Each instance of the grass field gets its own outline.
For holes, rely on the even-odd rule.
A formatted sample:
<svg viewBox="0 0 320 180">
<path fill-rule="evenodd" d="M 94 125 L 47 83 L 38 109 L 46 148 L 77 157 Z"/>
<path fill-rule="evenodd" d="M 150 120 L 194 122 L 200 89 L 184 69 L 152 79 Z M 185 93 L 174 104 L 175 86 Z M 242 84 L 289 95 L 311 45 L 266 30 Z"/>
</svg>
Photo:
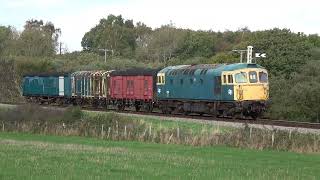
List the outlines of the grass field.
<svg viewBox="0 0 320 180">
<path fill-rule="evenodd" d="M 0 133 L 0 179 L 318 179 L 320 176 L 320 172 L 318 168 L 320 163 L 320 158 L 319 154 L 300 154 L 285 152 L 260 151 L 222 147 L 197 147 L 177 145 L 152 144 L 136 142 L 119 142 L 79 137 L 68 137 L 50 136 L 15 133 Z"/>
</svg>

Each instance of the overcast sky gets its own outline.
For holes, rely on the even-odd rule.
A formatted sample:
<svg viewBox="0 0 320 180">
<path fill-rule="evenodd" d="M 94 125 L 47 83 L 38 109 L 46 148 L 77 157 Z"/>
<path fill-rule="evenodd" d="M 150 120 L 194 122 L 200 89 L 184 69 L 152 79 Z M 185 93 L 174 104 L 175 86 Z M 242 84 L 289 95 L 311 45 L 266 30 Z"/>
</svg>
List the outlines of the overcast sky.
<svg viewBox="0 0 320 180">
<path fill-rule="evenodd" d="M 232 30 L 236 30 L 243 27 L 247 27 L 251 30 L 259 30 L 270 29 L 275 27 L 282 28 L 288 28 L 295 32 L 303 32 L 307 34 L 320 34 L 320 0 L 216 0 L 115 0 L 0 0 L 0 25 L 10 25 L 21 31 L 26 20 L 31 19 L 40 19 L 53 22 L 56 27 L 61 28 L 62 32 L 62 36 L 61 41 L 68 46 L 69 51 L 81 50 L 81 40 L 84 34 L 97 24 L 101 18 L 109 16 L 108 14 L 121 15 L 126 19 L 133 19 L 135 23 L 140 21 L 153 28 L 172 22 L 176 27 L 217 31 Z"/>
</svg>

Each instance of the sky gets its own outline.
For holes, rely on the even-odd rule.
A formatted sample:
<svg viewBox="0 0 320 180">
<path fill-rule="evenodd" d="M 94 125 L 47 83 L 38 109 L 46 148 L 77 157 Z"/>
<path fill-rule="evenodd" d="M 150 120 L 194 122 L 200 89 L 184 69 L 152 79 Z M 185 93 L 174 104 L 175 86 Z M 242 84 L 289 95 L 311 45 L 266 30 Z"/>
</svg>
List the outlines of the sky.
<svg viewBox="0 0 320 180">
<path fill-rule="evenodd" d="M 69 52 L 83 49 L 81 48 L 81 40 L 85 33 L 98 24 L 100 19 L 105 18 L 110 14 L 121 15 L 126 19 L 132 19 L 135 23 L 141 21 L 153 29 L 172 22 L 176 27 L 197 30 L 211 30 L 215 31 L 236 30 L 247 26 L 250 30 L 262 30 L 275 28 L 286 28 L 290 29 L 294 32 L 303 32 L 306 34 L 320 34 L 320 0 L 216 0 L 0 0 L 0 25 L 15 27 L 19 31 L 23 31 L 23 26 L 28 19 L 41 19 L 45 22 L 49 21 L 62 30 L 61 42 L 68 48 Z"/>
</svg>

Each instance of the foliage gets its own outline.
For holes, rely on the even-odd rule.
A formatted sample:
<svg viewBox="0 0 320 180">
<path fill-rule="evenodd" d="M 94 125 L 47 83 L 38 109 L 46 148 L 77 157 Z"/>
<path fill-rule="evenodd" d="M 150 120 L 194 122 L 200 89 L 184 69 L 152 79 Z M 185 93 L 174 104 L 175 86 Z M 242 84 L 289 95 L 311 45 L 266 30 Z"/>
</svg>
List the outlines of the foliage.
<svg viewBox="0 0 320 180">
<path fill-rule="evenodd" d="M 39 20 L 35 20 L 31 19 L 33 20 L 28 20 L 25 25 L 25 28 L 20 37 L 21 45 L 21 55 L 34 57 L 35 56 L 51 56 L 55 54 L 55 49 L 58 44 L 57 43 L 58 38 L 60 33 L 60 29 L 56 29 L 54 25 L 50 22 L 47 22 L 45 25 L 42 20 L 38 21 Z"/>
<path fill-rule="evenodd" d="M 306 65 L 302 66 L 292 77 L 290 80 L 280 76 L 271 78 L 271 87 L 270 91 L 272 92 L 271 96 L 272 104 L 270 108 L 270 115 L 274 118 L 279 118 L 304 121 L 320 122 L 320 105 L 319 107 L 320 99 L 320 61 L 309 61 Z"/>
<path fill-rule="evenodd" d="M 86 33 L 83 38 L 81 44 L 85 50 L 90 50 L 107 49 L 111 51 L 112 55 L 116 55 L 129 56 L 132 54 L 136 47 L 135 36 L 135 28 L 132 20 L 124 20 L 121 15 L 117 16 L 109 15 L 106 20 L 105 18 L 101 19 L 99 24 Z"/>
<path fill-rule="evenodd" d="M 179 48 L 185 36 L 185 32 L 184 30 L 175 28 L 172 24 L 167 25 L 160 27 L 162 28 L 155 29 L 152 33 L 150 38 L 145 42 L 148 45 L 142 48 L 145 48 L 150 57 L 149 58 L 153 61 L 157 61 L 166 64 L 168 60 L 178 55 L 176 53 Z"/>
<path fill-rule="evenodd" d="M 216 54 L 216 55 L 211 58 L 210 59 L 208 63 L 212 64 L 216 64 L 231 63 L 237 63 L 239 62 L 239 58 L 235 56 L 235 54 L 221 52 L 221 53 Z M 243 57 L 243 61 L 245 61 L 244 59 Z"/>
<path fill-rule="evenodd" d="M 41 20 L 34 20 L 33 19 L 26 21 L 24 29 L 21 33 L 17 32 L 14 28 L 10 27 L 6 27 L 0 26 L 0 55 L 9 56 L 19 56 L 40 57 L 44 57 L 51 56 L 55 55 L 57 44 L 58 46 L 58 39 L 61 33 L 60 29 L 55 28 L 54 24 L 50 22 L 45 23 Z"/>
<path fill-rule="evenodd" d="M 195 31 L 197 32 L 192 31 L 188 31 L 184 39 L 184 41 L 178 51 L 179 55 L 180 56 L 185 58 L 188 57 L 200 56 L 203 57 L 211 57 L 215 52 L 214 53 L 215 43 L 215 38 L 213 33 L 204 31 Z"/>
<path fill-rule="evenodd" d="M 20 95 L 20 85 L 18 81 L 18 74 L 15 72 L 14 61 L 10 60 L 0 60 L 0 102 L 14 102 L 19 101 L 22 99 Z"/>
<path fill-rule="evenodd" d="M 255 51 L 265 52 L 269 56 L 265 59 L 257 60 L 257 64 L 258 63 L 267 68 L 272 75 L 284 75 L 288 77 L 295 72 L 310 59 L 311 54 L 310 53 L 311 47 L 312 47 L 308 40 L 307 36 L 301 33 L 293 33 L 288 29 L 278 29 L 276 28 L 271 30 L 253 32 L 249 42 L 254 45 Z"/>
</svg>

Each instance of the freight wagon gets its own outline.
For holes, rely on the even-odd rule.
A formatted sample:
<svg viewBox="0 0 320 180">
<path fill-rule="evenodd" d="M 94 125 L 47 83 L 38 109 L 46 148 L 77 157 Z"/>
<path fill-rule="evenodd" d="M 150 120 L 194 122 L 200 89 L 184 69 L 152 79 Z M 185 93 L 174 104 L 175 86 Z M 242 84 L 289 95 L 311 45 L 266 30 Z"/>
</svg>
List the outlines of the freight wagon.
<svg viewBox="0 0 320 180">
<path fill-rule="evenodd" d="M 107 104 L 107 100 L 109 96 L 109 75 L 111 71 L 78 71 L 71 74 L 71 83 L 72 101 L 74 105 L 78 105 L 82 106 L 87 104 L 91 105 L 95 107 L 102 106 L 106 106 Z"/>
<path fill-rule="evenodd" d="M 156 99 L 154 94 L 156 87 L 156 78 L 158 70 L 150 69 L 128 69 L 130 70 L 117 71 L 113 71 L 110 75 L 110 104 L 115 105 L 120 110 L 124 110 L 125 107 L 129 107 L 131 106 L 135 107 L 136 111 L 139 111 L 141 108 L 148 111 L 152 111 Z"/>
<path fill-rule="evenodd" d="M 50 102 L 48 103 L 56 102 L 60 104 L 71 97 L 71 86 L 70 75 L 68 74 L 30 74 L 25 76 L 24 75 L 22 89 L 23 87 L 23 96 L 25 96 L 26 97 L 28 101 L 35 102 L 41 102 L 39 103 Z"/>
</svg>

